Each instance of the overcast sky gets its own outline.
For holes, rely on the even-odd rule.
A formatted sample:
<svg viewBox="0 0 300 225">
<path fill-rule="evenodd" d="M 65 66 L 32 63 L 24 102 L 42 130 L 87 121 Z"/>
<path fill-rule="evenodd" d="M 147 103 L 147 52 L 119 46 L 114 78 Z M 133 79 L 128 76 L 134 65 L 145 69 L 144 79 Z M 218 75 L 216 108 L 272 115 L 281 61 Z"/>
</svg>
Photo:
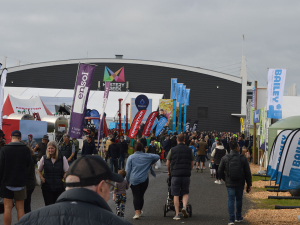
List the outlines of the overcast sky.
<svg viewBox="0 0 300 225">
<path fill-rule="evenodd" d="M 18 58 L 22 64 L 69 59 L 86 58 L 88 53 L 88 58 L 114 58 L 114 54 L 123 54 L 125 58 L 161 61 L 213 69 L 238 76 L 243 47 L 247 62 L 249 80 L 258 80 L 260 85 L 267 85 L 267 68 L 287 68 L 287 74 L 285 90 L 295 82 L 300 94 L 300 0 L 281 1 L 271 0 L 258 1 L 226 0 L 215 1 L 211 0 L 203 1 L 175 0 L 127 1 L 80 1 L 76 0 L 68 1 L 42 1 L 38 0 L 2 1 L 0 15 L 1 26 L 0 39 L 0 56 L 8 55 L 7 66 L 15 66 Z M 243 44 L 242 34 L 246 36 Z"/>
</svg>

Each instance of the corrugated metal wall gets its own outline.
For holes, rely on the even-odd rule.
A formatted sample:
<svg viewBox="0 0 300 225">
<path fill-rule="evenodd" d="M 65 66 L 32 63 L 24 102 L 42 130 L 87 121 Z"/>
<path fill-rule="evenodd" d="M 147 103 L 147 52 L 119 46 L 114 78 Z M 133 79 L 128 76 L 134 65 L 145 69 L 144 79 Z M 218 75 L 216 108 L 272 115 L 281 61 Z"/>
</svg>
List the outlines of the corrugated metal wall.
<svg viewBox="0 0 300 225">
<path fill-rule="evenodd" d="M 240 113 L 241 103 L 241 84 L 220 78 L 194 72 L 166 67 L 136 64 L 102 63 L 94 63 L 98 65 L 93 79 L 92 90 L 96 90 L 98 81 L 103 81 L 104 71 L 106 65 L 110 70 L 115 71 L 124 66 L 125 72 L 125 80 L 130 82 L 130 91 L 134 92 L 157 93 L 163 93 L 166 99 L 170 97 L 171 78 L 178 78 L 178 83 L 184 83 L 187 87 L 191 89 L 190 104 L 187 108 L 187 119 L 191 119 L 193 124 L 194 120 L 199 120 L 198 130 L 238 131 L 240 126 L 238 117 L 231 116 L 232 113 Z M 71 64 L 69 65 L 63 65 L 53 66 L 31 69 L 9 73 L 6 86 L 23 87 L 54 88 L 73 89 L 75 82 L 78 64 Z M 208 118 L 197 118 L 197 113 L 198 107 L 208 107 Z"/>
</svg>

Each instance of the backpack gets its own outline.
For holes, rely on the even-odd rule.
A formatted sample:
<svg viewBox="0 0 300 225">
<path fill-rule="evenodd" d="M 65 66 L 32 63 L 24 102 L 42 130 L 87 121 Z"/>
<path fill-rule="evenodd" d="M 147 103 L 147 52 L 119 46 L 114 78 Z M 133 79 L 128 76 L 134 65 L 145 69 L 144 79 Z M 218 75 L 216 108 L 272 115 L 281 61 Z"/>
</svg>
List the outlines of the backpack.
<svg viewBox="0 0 300 225">
<path fill-rule="evenodd" d="M 243 179 L 243 177 L 244 171 L 242 166 L 241 157 L 244 155 L 228 155 L 228 162 L 227 166 L 228 170 L 228 175 L 230 179 L 234 181 Z"/>
</svg>

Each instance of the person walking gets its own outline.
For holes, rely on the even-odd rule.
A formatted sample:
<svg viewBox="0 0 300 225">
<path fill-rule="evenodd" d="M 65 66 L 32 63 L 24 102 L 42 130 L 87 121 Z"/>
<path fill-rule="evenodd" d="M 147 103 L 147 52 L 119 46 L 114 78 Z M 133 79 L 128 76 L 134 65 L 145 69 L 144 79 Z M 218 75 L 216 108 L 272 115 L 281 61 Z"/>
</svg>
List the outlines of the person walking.
<svg viewBox="0 0 300 225">
<path fill-rule="evenodd" d="M 33 138 L 33 136 L 34 135 L 30 134 L 28 135 L 28 139 L 25 144 L 29 146 L 31 148 L 29 149 L 34 149 L 37 143 L 36 142 Z"/>
<path fill-rule="evenodd" d="M 33 192 L 35 188 L 36 181 L 35 172 L 35 165 L 37 162 L 37 157 L 34 153 L 32 149 L 30 149 L 31 157 L 32 159 L 30 164 L 27 168 L 27 184 L 26 182 L 27 197 L 24 202 L 24 208 L 25 214 L 31 212 L 31 197 Z"/>
<path fill-rule="evenodd" d="M 21 131 L 16 130 L 11 133 L 11 142 L 0 149 L 0 175 L 1 189 L 0 193 L 4 203 L 4 225 L 10 225 L 12 220 L 12 216 L 11 212 L 13 207 L 13 198 L 15 201 L 15 208 L 16 206 L 18 221 L 25 214 L 24 209 L 24 201 L 27 197 L 26 193 L 27 173 L 26 167 L 30 166 L 32 160 L 29 148 L 25 144 L 21 143 Z"/>
<path fill-rule="evenodd" d="M 37 157 L 37 161 L 39 161 L 42 157 L 42 156 L 46 155 L 47 145 L 49 141 L 48 135 L 44 135 L 41 142 L 35 146 L 34 150 L 33 148 L 34 152 L 38 152 Z"/>
<path fill-rule="evenodd" d="M 148 147 L 147 152 L 148 153 L 156 154 L 156 146 L 154 144 L 154 140 L 150 141 L 150 143 Z"/>
<path fill-rule="evenodd" d="M 208 151 L 208 147 L 206 142 L 205 142 L 202 137 L 202 139 L 200 139 L 199 146 L 197 150 L 196 166 L 199 171 L 200 168 L 201 172 L 203 172 L 205 160 L 205 156 L 207 151 Z M 201 169 L 199 166 L 201 162 Z"/>
<path fill-rule="evenodd" d="M 118 172 L 118 160 L 120 157 L 120 147 L 115 142 L 115 138 L 110 139 L 111 143 L 108 149 L 108 157 L 110 161 L 110 169 L 116 173 Z"/>
<path fill-rule="evenodd" d="M 82 156 L 88 155 L 92 155 L 97 154 L 97 152 L 95 144 L 92 140 L 92 139 L 88 134 L 86 137 L 86 140 L 83 145 L 82 150 Z"/>
<path fill-rule="evenodd" d="M 134 154 L 130 155 L 127 160 L 126 169 L 127 174 L 126 177 L 127 182 L 129 183 L 132 191 L 133 197 L 133 201 L 135 212 L 133 219 L 139 219 L 143 214 L 142 210 L 144 205 L 144 195 L 148 187 L 149 182 L 148 173 L 150 169 L 152 174 L 155 178 L 156 175 L 152 168 L 152 165 L 157 162 L 161 158 L 156 154 L 143 153 L 143 146 L 141 143 L 137 143 L 134 150 Z"/>
<path fill-rule="evenodd" d="M 65 156 L 67 160 L 69 165 L 73 162 L 74 158 L 73 158 L 75 154 L 75 147 L 74 143 L 70 140 L 70 135 L 68 134 L 64 134 L 63 137 L 63 142 L 60 147 L 60 151 L 63 157 L 64 156 Z"/>
<path fill-rule="evenodd" d="M 122 136 L 121 135 L 120 140 L 118 144 L 120 148 L 120 154 L 119 163 L 119 167 L 120 169 L 124 169 L 125 167 L 125 158 L 128 153 L 128 145 L 124 139 L 124 136 Z"/>
<path fill-rule="evenodd" d="M 75 161 L 77 159 L 77 155 L 79 151 L 79 142 L 76 138 L 72 138 L 73 144 L 74 142 L 75 149 L 75 153 L 73 158 L 74 158 Z"/>
<path fill-rule="evenodd" d="M 178 145 L 170 150 L 167 157 L 167 163 L 166 163 L 168 171 L 168 175 L 171 176 L 171 193 L 174 197 L 174 202 L 176 214 L 173 220 L 180 220 L 179 209 L 180 205 L 179 200 L 179 196 L 182 196 L 183 207 L 181 211 L 183 214 L 184 218 L 187 218 L 188 216 L 186 208 L 188 202 L 191 171 L 194 165 L 194 156 L 191 148 L 187 147 L 184 142 L 184 137 L 182 133 L 177 136 L 177 141 Z"/>
<path fill-rule="evenodd" d="M 164 151 L 165 151 L 165 155 L 167 156 L 169 151 L 170 151 L 171 147 L 171 142 L 169 136 L 166 136 L 165 140 L 162 142 L 162 146 Z"/>
<path fill-rule="evenodd" d="M 239 146 L 237 142 L 232 142 L 230 148 L 231 146 L 231 152 L 227 155 L 222 158 L 218 170 L 219 175 L 225 182 L 228 194 L 228 209 L 230 218 L 229 225 L 233 225 L 235 221 L 236 222 L 243 222 L 242 212 L 242 208 L 243 192 L 246 181 L 247 184 L 246 191 L 249 192 L 251 191 L 252 181 L 252 176 L 250 168 L 248 162 L 247 158 L 243 155 L 239 155 Z M 236 215 L 235 212 L 235 201 L 236 203 Z"/>
<path fill-rule="evenodd" d="M 144 148 L 144 153 L 145 151 L 146 146 L 147 148 L 147 140 L 144 135 L 142 135 L 141 142 L 142 143 Z"/>
<path fill-rule="evenodd" d="M 120 183 L 123 181 L 123 177 L 118 174 L 112 173 L 106 162 L 98 155 L 93 156 L 87 155 L 88 156 L 78 158 L 70 167 L 66 175 L 66 191 L 60 195 L 55 204 L 44 207 L 27 214 L 16 225 L 51 225 L 55 224 L 64 225 L 74 224 L 105 225 L 131 225 L 131 223 L 121 218 L 114 214 L 107 203 L 110 197 L 110 189 L 113 185 L 111 181 Z"/>
<path fill-rule="evenodd" d="M 218 168 L 221 160 L 223 156 L 225 156 L 227 153 L 226 149 L 224 147 L 221 142 L 218 142 L 215 149 L 213 151 L 211 155 L 211 156 L 214 160 L 214 163 L 216 171 L 216 179 L 215 183 L 218 184 L 222 184 L 221 181 L 221 179 L 218 173 Z"/>
<path fill-rule="evenodd" d="M 126 180 L 121 181 L 123 182 L 115 182 L 115 186 L 113 196 L 113 201 L 115 201 L 116 213 L 118 216 L 123 217 L 124 217 L 125 210 L 126 196 L 126 190 L 129 188 L 128 183 Z M 124 179 L 126 176 L 126 172 L 123 168 L 122 170 L 119 170 L 118 174 L 122 175 Z"/>
<path fill-rule="evenodd" d="M 39 163 L 38 168 L 39 174 L 42 184 L 41 189 L 42 187 L 42 192 L 45 204 L 47 206 L 55 203 L 60 194 L 64 191 L 64 185 L 62 180 L 64 179 L 69 166 L 68 162 L 65 156 L 64 156 L 59 152 L 57 144 L 55 141 L 50 141 L 47 145 L 47 150 L 46 155 L 42 157 Z M 41 173 L 44 169 L 44 174 Z"/>
</svg>

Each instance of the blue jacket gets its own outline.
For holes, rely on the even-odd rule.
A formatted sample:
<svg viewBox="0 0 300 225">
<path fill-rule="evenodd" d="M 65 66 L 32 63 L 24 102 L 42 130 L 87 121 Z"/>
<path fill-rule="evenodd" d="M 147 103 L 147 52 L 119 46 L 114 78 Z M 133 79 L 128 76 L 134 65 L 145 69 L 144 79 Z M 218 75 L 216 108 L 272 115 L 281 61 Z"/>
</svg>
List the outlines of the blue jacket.
<svg viewBox="0 0 300 225">
<path fill-rule="evenodd" d="M 157 162 L 160 158 L 160 156 L 156 154 L 145 153 L 138 151 L 128 157 L 126 167 L 127 176 L 126 177 L 127 182 L 133 185 L 137 185 L 144 182 L 148 177 L 148 171 L 153 168 L 150 166 Z"/>
</svg>

